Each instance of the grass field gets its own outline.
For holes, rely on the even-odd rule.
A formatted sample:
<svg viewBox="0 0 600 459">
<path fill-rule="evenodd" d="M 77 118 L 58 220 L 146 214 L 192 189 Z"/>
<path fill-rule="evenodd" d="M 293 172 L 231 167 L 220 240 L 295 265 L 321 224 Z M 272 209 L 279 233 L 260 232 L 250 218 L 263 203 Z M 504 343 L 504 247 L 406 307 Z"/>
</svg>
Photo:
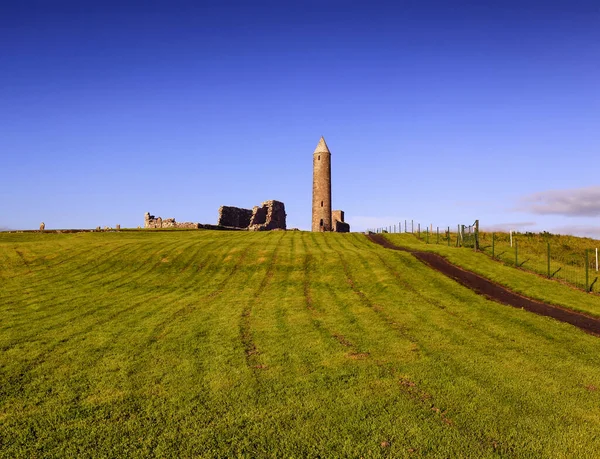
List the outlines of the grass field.
<svg viewBox="0 0 600 459">
<path fill-rule="evenodd" d="M 486 300 L 425 266 L 409 254 L 383 249 L 359 234 L 322 234 L 295 232 L 142 231 L 117 233 L 39 234 L 0 234 L 0 457 L 563 457 L 596 457 L 600 446 L 600 340 L 571 326 Z M 501 269 L 512 269 L 511 282 L 540 295 L 600 314 L 599 304 L 583 302 L 592 296 L 497 263 L 480 264 L 472 252 L 454 250 L 452 257 L 497 276 Z M 530 276 L 556 286 L 557 290 L 535 286 Z"/>
</svg>

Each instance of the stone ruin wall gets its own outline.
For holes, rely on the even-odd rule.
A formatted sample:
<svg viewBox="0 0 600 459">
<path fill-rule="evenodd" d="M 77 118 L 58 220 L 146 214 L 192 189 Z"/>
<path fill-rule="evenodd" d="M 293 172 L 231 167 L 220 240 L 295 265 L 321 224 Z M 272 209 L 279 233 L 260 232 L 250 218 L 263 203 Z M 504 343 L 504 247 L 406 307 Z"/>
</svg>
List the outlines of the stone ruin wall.
<svg viewBox="0 0 600 459">
<path fill-rule="evenodd" d="M 250 222 L 253 212 L 252 210 L 229 206 L 221 206 L 219 209 L 219 215 L 217 223 L 218 226 L 237 228 L 247 228 L 250 224 Z"/>
<path fill-rule="evenodd" d="M 344 221 L 344 211 L 340 210 L 333 210 L 332 213 L 332 231 L 337 232 L 346 233 L 350 232 L 350 225 Z"/>
<path fill-rule="evenodd" d="M 262 203 L 260 207 L 256 205 L 253 209 L 252 214 L 248 228 L 249 231 L 282 230 L 286 230 L 286 216 L 284 203 L 276 200 L 270 200 Z"/>
<path fill-rule="evenodd" d="M 144 228 L 174 228 L 193 229 L 197 229 L 201 227 L 200 223 L 184 222 L 180 223 L 176 222 L 175 218 L 171 218 L 163 219 L 160 216 L 156 217 L 147 212 L 144 219 Z"/>
<path fill-rule="evenodd" d="M 255 206 L 252 210 L 228 206 L 221 206 L 219 209 L 218 225 L 230 228 L 245 229 L 251 231 L 282 230 L 286 230 L 286 216 L 284 203 L 274 200 L 264 201 L 260 206 Z"/>
<path fill-rule="evenodd" d="M 276 200 L 270 200 L 262 203 L 261 206 L 255 206 L 252 210 L 228 206 L 221 206 L 219 209 L 219 215 L 217 225 L 209 225 L 189 222 L 179 223 L 173 218 L 162 219 L 161 217 L 156 217 L 147 212 L 144 218 L 144 228 L 155 229 L 174 228 L 197 229 L 228 229 L 256 231 L 279 230 L 286 230 L 286 216 L 284 203 Z"/>
</svg>

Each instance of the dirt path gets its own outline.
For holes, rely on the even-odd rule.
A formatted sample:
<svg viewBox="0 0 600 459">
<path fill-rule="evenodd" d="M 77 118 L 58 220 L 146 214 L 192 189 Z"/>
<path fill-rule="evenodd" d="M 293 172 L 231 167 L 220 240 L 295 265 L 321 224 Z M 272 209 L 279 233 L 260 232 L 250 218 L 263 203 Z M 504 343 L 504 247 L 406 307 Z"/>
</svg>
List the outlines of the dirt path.
<svg viewBox="0 0 600 459">
<path fill-rule="evenodd" d="M 405 251 L 410 253 L 421 261 L 477 293 L 497 302 L 530 311 L 543 316 L 548 316 L 575 326 L 589 333 L 600 335 L 600 319 L 595 318 L 554 305 L 540 302 L 520 295 L 502 286 L 471 272 L 453 265 L 440 255 L 429 252 L 422 252 L 396 246 L 380 234 L 370 234 L 366 237 L 373 242 L 389 249 Z"/>
</svg>

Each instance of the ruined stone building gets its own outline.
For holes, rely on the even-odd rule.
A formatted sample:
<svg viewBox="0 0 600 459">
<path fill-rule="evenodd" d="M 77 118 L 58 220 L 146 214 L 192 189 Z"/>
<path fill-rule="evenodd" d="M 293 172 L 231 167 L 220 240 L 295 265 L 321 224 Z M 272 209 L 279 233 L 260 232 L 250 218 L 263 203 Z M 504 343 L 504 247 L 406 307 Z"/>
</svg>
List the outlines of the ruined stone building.
<svg viewBox="0 0 600 459">
<path fill-rule="evenodd" d="M 350 225 L 344 221 L 344 211 L 340 210 L 332 211 L 332 231 L 337 232 L 350 232 Z"/>
<path fill-rule="evenodd" d="M 219 209 L 219 215 L 217 223 L 218 226 L 237 228 L 247 228 L 250 224 L 250 222 L 253 212 L 252 210 L 230 206 L 221 206 Z"/>
<path fill-rule="evenodd" d="M 176 222 L 175 218 L 162 219 L 161 217 L 156 217 L 147 212 L 144 217 L 144 228 L 155 229 L 175 228 L 192 229 L 235 230 L 261 231 L 272 230 L 286 230 L 286 215 L 284 203 L 276 200 L 270 200 L 262 203 L 261 206 L 255 206 L 252 210 L 227 206 L 221 206 L 219 209 L 219 215 L 217 225 L 186 222 L 182 223 Z"/>
<path fill-rule="evenodd" d="M 256 205 L 253 209 L 248 230 L 254 231 L 258 231 L 280 229 L 286 230 L 286 216 L 284 203 L 276 200 L 270 200 L 262 203 L 260 207 Z"/>
<path fill-rule="evenodd" d="M 259 231 L 279 229 L 286 230 L 286 216 L 284 203 L 276 200 L 270 200 L 262 203 L 261 206 L 254 206 L 253 210 L 227 206 L 220 206 L 219 211 L 218 226 L 229 228 L 233 228 L 246 229 L 252 231 Z"/>
<path fill-rule="evenodd" d="M 313 180 L 312 213 L 312 231 L 317 232 L 331 231 L 342 232 L 349 232 L 350 228 L 349 224 L 344 222 L 344 212 L 340 210 L 332 211 L 331 180 L 331 154 L 323 137 L 322 136 L 313 154 Z"/>
<path fill-rule="evenodd" d="M 144 228 L 175 228 L 196 229 L 202 226 L 198 223 L 184 222 L 182 223 L 176 222 L 175 218 L 171 218 L 163 219 L 160 217 L 156 217 L 147 212 L 144 217 Z"/>
</svg>

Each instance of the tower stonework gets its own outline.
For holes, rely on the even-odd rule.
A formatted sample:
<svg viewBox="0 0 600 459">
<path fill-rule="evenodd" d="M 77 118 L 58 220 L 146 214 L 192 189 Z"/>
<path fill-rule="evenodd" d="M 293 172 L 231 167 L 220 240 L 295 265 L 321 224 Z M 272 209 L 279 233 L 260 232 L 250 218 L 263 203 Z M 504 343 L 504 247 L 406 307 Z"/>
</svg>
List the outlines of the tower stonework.
<svg viewBox="0 0 600 459">
<path fill-rule="evenodd" d="M 332 231 L 332 209 L 331 186 L 331 154 L 322 136 L 313 154 L 313 190 L 312 213 L 312 232 Z"/>
</svg>

